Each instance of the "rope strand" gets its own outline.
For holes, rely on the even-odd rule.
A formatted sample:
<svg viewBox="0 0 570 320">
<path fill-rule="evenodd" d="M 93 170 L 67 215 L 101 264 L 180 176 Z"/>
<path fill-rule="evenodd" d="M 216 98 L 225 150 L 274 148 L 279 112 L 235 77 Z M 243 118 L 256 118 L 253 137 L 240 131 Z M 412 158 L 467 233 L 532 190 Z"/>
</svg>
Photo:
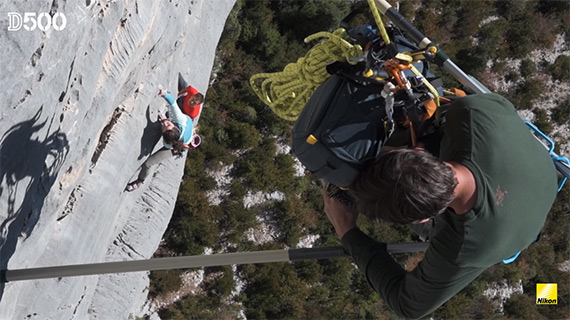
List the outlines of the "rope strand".
<svg viewBox="0 0 570 320">
<path fill-rule="evenodd" d="M 286 65 L 283 71 L 274 73 L 262 73 L 253 75 L 250 79 L 250 84 L 256 95 L 280 117 L 286 120 L 293 121 L 297 119 L 304 106 L 317 87 L 325 81 L 331 75 L 326 72 L 326 65 L 336 61 L 345 61 L 351 64 L 356 64 L 363 56 L 363 51 L 360 45 L 354 45 L 347 41 L 348 36 L 345 29 L 339 28 L 332 33 L 328 32 L 319 32 L 309 36 L 305 39 L 305 43 L 321 39 L 314 47 L 310 49 L 304 57 L 299 58 L 297 62 Z"/>
</svg>

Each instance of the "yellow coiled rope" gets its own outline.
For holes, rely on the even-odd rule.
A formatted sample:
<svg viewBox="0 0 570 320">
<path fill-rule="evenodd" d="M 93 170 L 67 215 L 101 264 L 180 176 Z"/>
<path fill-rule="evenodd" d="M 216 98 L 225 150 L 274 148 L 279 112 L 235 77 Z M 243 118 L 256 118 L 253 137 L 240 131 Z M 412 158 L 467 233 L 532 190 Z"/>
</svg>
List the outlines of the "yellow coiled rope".
<svg viewBox="0 0 570 320">
<path fill-rule="evenodd" d="M 326 66 L 335 61 L 345 61 L 351 64 L 357 63 L 363 56 L 361 45 L 354 45 L 345 40 L 348 36 L 345 29 L 339 28 L 332 33 L 326 32 L 321 32 L 311 35 L 304 40 L 306 44 L 317 39 L 324 39 L 307 52 L 305 56 L 298 59 L 297 62 L 288 64 L 282 72 L 254 74 L 250 79 L 250 84 L 257 96 L 275 112 L 281 118 L 293 121 L 297 119 L 305 104 L 318 86 L 330 76 L 326 70 Z"/>
<path fill-rule="evenodd" d="M 324 39 L 309 50 L 305 56 L 298 59 L 297 62 L 288 64 L 282 72 L 254 74 L 250 79 L 250 84 L 256 95 L 280 117 L 294 122 L 298 117 L 306 103 L 318 86 L 324 82 L 330 75 L 326 70 L 327 65 L 336 61 L 345 61 L 351 64 L 355 64 L 363 58 L 363 51 L 360 45 L 354 45 L 347 41 L 348 37 L 345 29 L 339 28 L 332 33 L 326 32 L 321 32 L 311 35 L 304 40 L 306 44 L 317 39 Z M 412 72 L 421 77 L 424 84 L 433 95 L 436 106 L 436 123 L 439 123 L 439 110 L 440 102 L 438 92 L 421 74 L 412 64 L 413 60 L 417 59 L 421 56 L 412 57 L 409 52 L 399 54 L 405 56 Z M 389 44 L 390 40 L 385 28 L 374 0 L 368 0 L 368 4 L 375 20 L 384 43 Z M 426 59 L 422 55 L 420 59 Z"/>
<path fill-rule="evenodd" d="M 330 76 L 325 69 L 328 64 L 337 61 L 345 61 L 353 65 L 363 58 L 363 51 L 360 45 L 354 45 L 347 41 L 348 37 L 345 29 L 339 28 L 332 33 L 326 32 L 320 32 L 305 38 L 305 43 L 322 38 L 326 39 L 312 47 L 305 56 L 298 59 L 297 62 L 288 64 L 282 72 L 272 73 L 262 73 L 253 75 L 250 79 L 250 84 L 256 95 L 280 117 L 284 119 L 293 121 L 297 119 L 304 106 L 317 87 L 321 84 Z M 368 4 L 371 10 L 384 42 L 388 44 L 390 42 L 374 0 L 368 0 Z"/>
</svg>

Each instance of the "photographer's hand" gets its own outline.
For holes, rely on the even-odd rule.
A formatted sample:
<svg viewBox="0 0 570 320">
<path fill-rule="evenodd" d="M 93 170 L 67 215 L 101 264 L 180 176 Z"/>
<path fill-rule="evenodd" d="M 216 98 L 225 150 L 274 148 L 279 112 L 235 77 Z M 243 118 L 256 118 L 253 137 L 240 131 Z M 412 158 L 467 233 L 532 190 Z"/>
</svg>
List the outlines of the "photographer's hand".
<svg viewBox="0 0 570 320">
<path fill-rule="evenodd" d="M 328 197 L 326 190 L 324 192 L 324 210 L 328 218 L 334 227 L 339 239 L 342 239 L 345 233 L 357 226 L 356 222 L 358 217 L 358 212 L 354 209 L 348 207 L 343 204 L 337 199 L 333 197 Z"/>
</svg>

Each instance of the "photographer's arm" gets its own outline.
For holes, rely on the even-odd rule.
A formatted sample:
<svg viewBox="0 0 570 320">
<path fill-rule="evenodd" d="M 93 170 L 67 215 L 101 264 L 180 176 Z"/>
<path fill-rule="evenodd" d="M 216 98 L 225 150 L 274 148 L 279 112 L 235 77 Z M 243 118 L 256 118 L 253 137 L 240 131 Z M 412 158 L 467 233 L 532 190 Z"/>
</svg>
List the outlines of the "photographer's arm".
<svg viewBox="0 0 570 320">
<path fill-rule="evenodd" d="M 386 249 L 386 244 L 376 241 L 358 229 L 356 223 L 358 215 L 357 211 L 344 205 L 337 198 L 329 198 L 325 192 L 324 201 L 324 208 L 328 218 L 332 223 L 345 251 L 350 254 L 357 266 L 365 275 L 370 285 L 391 308 L 399 315 L 406 318 L 420 318 L 432 312 L 460 291 L 486 268 L 477 268 L 461 267 L 450 261 L 449 256 L 455 256 L 461 246 L 461 242 L 445 243 L 434 239 L 424 258 L 415 269 L 409 272 L 393 259 Z"/>
<path fill-rule="evenodd" d="M 351 256 L 358 267 L 365 275 L 370 285 L 390 307 L 394 311 L 400 316 L 407 318 L 421 318 L 432 312 L 460 291 L 482 272 L 486 268 L 478 268 L 460 267 L 453 263 L 448 261 L 448 254 L 446 246 L 438 245 L 429 248 L 425 256 L 415 269 L 409 272 L 393 259 L 386 249 L 386 244 L 375 241 L 357 228 L 353 228 L 344 234 L 341 241 L 343 247 Z"/>
</svg>

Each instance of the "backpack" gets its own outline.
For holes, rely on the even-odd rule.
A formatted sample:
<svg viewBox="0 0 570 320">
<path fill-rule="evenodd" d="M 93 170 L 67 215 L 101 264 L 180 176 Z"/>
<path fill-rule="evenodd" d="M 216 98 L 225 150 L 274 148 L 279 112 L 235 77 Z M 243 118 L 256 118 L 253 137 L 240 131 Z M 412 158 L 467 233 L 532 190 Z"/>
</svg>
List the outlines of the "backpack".
<svg viewBox="0 0 570 320">
<path fill-rule="evenodd" d="M 442 118 L 434 102 L 434 96 L 442 95 L 442 81 L 429 72 L 426 61 L 413 64 L 421 76 L 409 70 L 397 70 L 398 80 L 391 74 L 390 66 L 404 61 L 408 56 L 399 53 L 419 51 L 417 47 L 405 39 L 395 26 L 389 30 L 392 43 L 387 45 L 382 42 L 370 26 L 362 26 L 348 32 L 357 41 L 369 41 L 367 59 L 355 65 L 339 62 L 327 66 L 327 71 L 332 75 L 314 91 L 301 112 L 292 130 L 292 150 L 306 169 L 319 178 L 338 187 L 348 187 L 363 169 L 378 157 L 383 145 L 396 146 L 414 145 L 418 139 L 438 131 Z M 399 85 L 399 81 L 405 81 L 408 89 L 394 89 Z M 422 77 L 432 85 L 431 90 L 426 84 Z"/>
</svg>

